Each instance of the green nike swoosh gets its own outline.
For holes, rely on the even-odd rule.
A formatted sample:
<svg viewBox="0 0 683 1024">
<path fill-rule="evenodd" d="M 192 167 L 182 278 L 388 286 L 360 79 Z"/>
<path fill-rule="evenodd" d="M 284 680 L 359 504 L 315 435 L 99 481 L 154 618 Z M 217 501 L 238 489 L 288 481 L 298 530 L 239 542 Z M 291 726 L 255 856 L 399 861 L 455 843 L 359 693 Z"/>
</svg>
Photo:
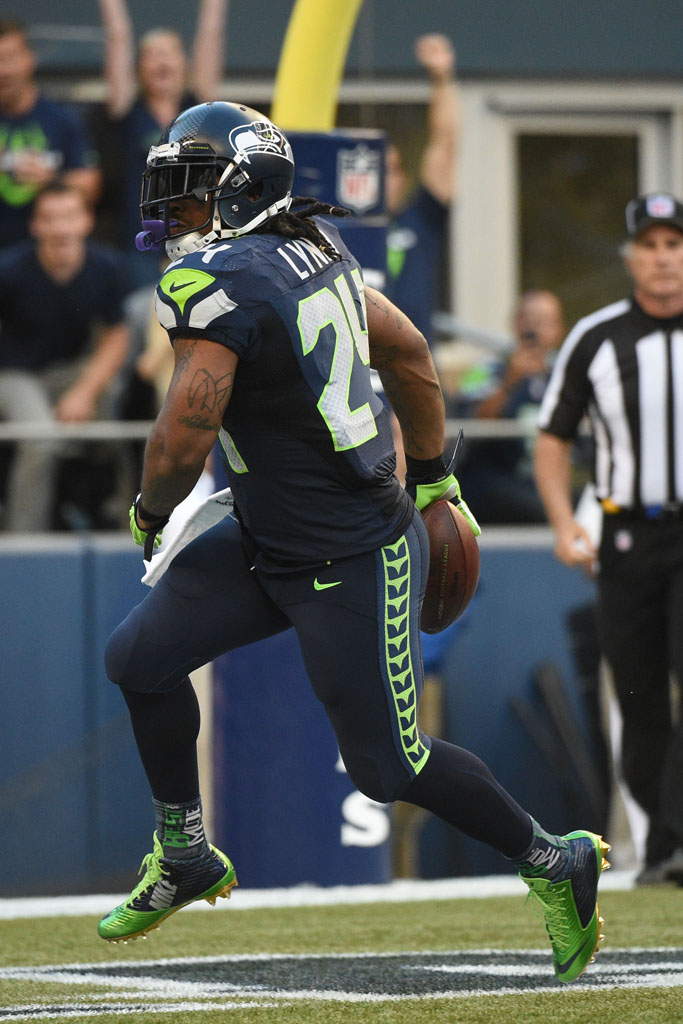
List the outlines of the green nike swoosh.
<svg viewBox="0 0 683 1024">
<path fill-rule="evenodd" d="M 318 591 L 324 590 L 333 587 L 340 585 L 344 581 L 338 581 L 327 583 L 320 583 L 316 577 L 314 583 L 314 589 Z"/>
<path fill-rule="evenodd" d="M 183 283 L 178 284 L 172 283 L 170 285 L 169 290 L 172 294 L 176 292 L 197 283 L 196 281 L 190 281 Z"/>
</svg>

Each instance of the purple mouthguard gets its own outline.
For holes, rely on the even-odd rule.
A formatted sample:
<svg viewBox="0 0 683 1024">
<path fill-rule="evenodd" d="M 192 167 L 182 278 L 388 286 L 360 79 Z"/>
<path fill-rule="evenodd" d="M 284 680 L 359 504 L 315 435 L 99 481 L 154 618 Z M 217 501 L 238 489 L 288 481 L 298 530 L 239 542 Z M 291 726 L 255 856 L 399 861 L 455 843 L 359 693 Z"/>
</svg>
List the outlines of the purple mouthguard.
<svg viewBox="0 0 683 1024">
<path fill-rule="evenodd" d="M 149 251 L 157 251 L 161 249 L 162 242 L 166 234 L 166 223 L 162 220 L 142 220 L 142 226 L 144 230 L 136 234 L 135 239 L 135 244 L 137 249 L 142 252 Z"/>
<path fill-rule="evenodd" d="M 142 225 L 144 230 L 136 234 L 135 239 L 135 244 L 137 249 L 142 252 L 149 251 L 160 251 L 163 241 L 167 233 L 167 227 L 164 220 L 152 220 L 142 220 Z M 180 223 L 176 220 L 169 220 L 169 228 L 176 227 Z"/>
</svg>

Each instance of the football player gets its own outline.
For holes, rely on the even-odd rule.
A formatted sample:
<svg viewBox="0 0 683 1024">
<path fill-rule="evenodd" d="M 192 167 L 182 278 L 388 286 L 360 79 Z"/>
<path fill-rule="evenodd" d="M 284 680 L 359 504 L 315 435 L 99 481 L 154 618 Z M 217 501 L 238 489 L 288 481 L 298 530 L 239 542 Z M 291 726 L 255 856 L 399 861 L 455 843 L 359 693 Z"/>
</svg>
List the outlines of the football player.
<svg viewBox="0 0 683 1024">
<path fill-rule="evenodd" d="M 188 673 L 232 648 L 295 628 L 311 685 L 327 711 L 349 776 L 360 791 L 378 802 L 405 800 L 429 810 L 513 860 L 546 914 L 558 977 L 569 982 L 584 970 L 600 940 L 596 893 L 607 844 L 587 831 L 552 836 L 531 819 L 473 753 L 421 733 L 417 715 L 423 676 L 418 625 L 428 563 L 428 539 L 419 510 L 443 495 L 456 502 L 478 532 L 443 453 L 445 421 L 443 399 L 426 342 L 411 322 L 380 294 L 364 285 L 359 267 L 330 219 L 343 210 L 291 197 L 294 167 L 291 146 L 283 133 L 260 113 L 241 105 L 215 101 L 183 111 L 151 150 L 143 182 L 141 247 L 163 244 L 172 261 L 157 288 L 157 312 L 174 348 L 175 370 L 165 402 L 148 440 L 140 492 L 130 512 L 132 534 L 149 556 L 173 508 L 191 491 L 218 436 L 223 448 L 236 511 L 181 550 L 154 589 L 115 630 L 106 649 L 107 672 L 124 694 L 154 801 L 157 828 L 142 880 L 128 899 L 100 921 L 99 934 L 109 940 L 133 938 L 150 930 L 187 903 L 228 894 L 236 876 L 228 857 L 208 844 L 202 822 L 196 751 L 199 715 Z M 398 484 L 388 412 L 370 384 L 370 367 L 376 368 L 401 426 L 407 461 L 407 489 Z"/>
</svg>

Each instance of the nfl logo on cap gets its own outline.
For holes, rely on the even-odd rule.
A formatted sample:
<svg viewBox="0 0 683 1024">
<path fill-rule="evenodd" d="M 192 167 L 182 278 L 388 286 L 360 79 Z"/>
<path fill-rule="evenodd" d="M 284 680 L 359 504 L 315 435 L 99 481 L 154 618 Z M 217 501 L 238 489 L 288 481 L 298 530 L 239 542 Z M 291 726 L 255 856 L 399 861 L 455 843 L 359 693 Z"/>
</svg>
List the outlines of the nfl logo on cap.
<svg viewBox="0 0 683 1024">
<path fill-rule="evenodd" d="M 666 224 L 676 228 L 683 233 L 683 205 L 673 195 L 666 193 L 655 193 L 639 197 L 630 201 L 626 208 L 626 226 L 629 237 L 633 238 L 650 226 Z"/>
<path fill-rule="evenodd" d="M 649 196 L 646 201 L 646 208 L 648 216 L 655 218 L 660 218 L 665 219 L 673 217 L 675 213 L 675 202 L 672 196 L 664 194 Z"/>
</svg>

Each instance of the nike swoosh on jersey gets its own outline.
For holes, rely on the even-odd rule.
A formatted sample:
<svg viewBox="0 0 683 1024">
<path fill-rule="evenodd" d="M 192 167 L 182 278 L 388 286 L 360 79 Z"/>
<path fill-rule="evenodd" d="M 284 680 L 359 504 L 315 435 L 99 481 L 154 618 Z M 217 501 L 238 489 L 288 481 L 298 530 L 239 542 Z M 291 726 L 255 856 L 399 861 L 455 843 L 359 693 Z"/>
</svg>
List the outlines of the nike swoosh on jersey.
<svg viewBox="0 0 683 1024">
<path fill-rule="evenodd" d="M 340 585 L 344 581 L 339 581 L 324 583 L 319 582 L 317 578 L 315 578 L 314 583 L 314 589 L 318 591 L 324 590 L 333 587 Z"/>
<path fill-rule="evenodd" d="M 169 292 L 174 293 L 197 283 L 196 281 L 189 281 L 182 283 L 174 284 L 176 283 L 171 283 L 169 287 Z"/>
</svg>

